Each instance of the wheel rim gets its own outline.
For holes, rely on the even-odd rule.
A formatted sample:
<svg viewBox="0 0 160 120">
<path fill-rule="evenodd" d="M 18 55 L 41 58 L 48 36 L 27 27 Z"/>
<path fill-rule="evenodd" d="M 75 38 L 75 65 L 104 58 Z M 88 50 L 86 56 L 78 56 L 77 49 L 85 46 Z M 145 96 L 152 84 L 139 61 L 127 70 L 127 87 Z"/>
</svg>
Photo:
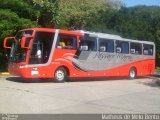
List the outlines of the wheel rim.
<svg viewBox="0 0 160 120">
<path fill-rule="evenodd" d="M 130 77 L 133 78 L 134 78 L 136 73 L 134 72 L 136 71 L 132 70 L 130 72 Z"/>
<path fill-rule="evenodd" d="M 65 75 L 65 74 L 62 70 L 58 70 L 56 73 L 56 78 L 60 81 L 62 81 L 64 79 Z"/>
</svg>

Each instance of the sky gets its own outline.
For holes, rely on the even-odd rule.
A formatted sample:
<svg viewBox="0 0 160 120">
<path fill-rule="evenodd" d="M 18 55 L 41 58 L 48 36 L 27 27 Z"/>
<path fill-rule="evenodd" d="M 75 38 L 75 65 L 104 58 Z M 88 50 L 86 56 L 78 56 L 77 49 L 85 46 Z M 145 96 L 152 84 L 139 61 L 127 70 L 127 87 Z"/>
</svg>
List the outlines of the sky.
<svg viewBox="0 0 160 120">
<path fill-rule="evenodd" d="M 156 5 L 160 6 L 160 0 L 121 0 L 125 3 L 126 7 L 130 7 L 138 5 L 145 5 L 149 6 L 152 5 Z"/>
</svg>

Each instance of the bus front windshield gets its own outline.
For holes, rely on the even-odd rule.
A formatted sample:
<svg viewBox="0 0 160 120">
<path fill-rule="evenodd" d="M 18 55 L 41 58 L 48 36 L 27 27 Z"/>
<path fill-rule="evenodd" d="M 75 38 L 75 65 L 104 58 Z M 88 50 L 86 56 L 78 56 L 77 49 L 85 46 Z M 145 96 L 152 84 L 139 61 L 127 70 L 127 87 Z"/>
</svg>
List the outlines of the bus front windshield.
<svg viewBox="0 0 160 120">
<path fill-rule="evenodd" d="M 13 62 L 25 62 L 26 60 L 27 49 L 25 49 L 21 48 L 21 41 L 22 37 L 27 36 L 31 36 L 33 32 L 33 30 L 27 30 L 25 31 L 21 31 L 17 33 L 15 37 L 18 42 L 16 42 L 18 43 L 14 42 L 12 44 L 10 55 L 10 61 Z"/>
</svg>

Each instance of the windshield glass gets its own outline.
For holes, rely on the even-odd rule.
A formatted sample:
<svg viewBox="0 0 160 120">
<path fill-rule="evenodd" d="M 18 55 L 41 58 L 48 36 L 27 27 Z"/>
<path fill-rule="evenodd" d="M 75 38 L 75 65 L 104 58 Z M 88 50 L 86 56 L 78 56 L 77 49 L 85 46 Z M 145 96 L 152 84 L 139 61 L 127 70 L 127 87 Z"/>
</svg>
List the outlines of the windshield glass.
<svg viewBox="0 0 160 120">
<path fill-rule="evenodd" d="M 22 37 L 27 36 L 31 36 L 33 32 L 33 30 L 27 30 L 25 31 L 21 31 L 17 33 L 15 37 L 18 42 L 18 43 L 13 42 L 12 45 L 10 55 L 10 60 L 13 62 L 23 62 L 27 59 L 26 58 L 27 49 L 22 49 L 21 46 L 21 41 Z"/>
<path fill-rule="evenodd" d="M 33 42 L 33 44 L 31 50 L 29 62 L 29 64 L 43 64 L 48 62 L 50 54 L 51 54 L 51 51 L 53 43 L 55 33 L 51 32 L 42 32 L 38 31 L 40 32 L 36 32 Z"/>
</svg>

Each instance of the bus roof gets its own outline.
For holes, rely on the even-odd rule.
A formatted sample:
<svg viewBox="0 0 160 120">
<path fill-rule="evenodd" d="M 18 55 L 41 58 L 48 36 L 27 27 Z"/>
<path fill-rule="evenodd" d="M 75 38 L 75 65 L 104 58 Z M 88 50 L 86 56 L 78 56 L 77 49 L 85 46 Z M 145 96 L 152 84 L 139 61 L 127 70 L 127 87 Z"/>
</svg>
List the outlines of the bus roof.
<svg viewBox="0 0 160 120">
<path fill-rule="evenodd" d="M 141 40 L 137 40 L 131 39 L 123 38 L 120 36 L 112 34 L 100 33 L 96 32 L 92 32 L 79 30 L 79 32 L 81 32 L 85 34 L 89 34 L 90 37 L 104 38 L 115 40 L 119 40 L 131 42 L 135 42 L 147 44 L 154 44 L 154 42 Z"/>
<path fill-rule="evenodd" d="M 122 38 L 122 37 L 118 35 L 110 34 L 102 33 L 94 32 L 79 30 L 65 30 L 50 28 L 26 28 L 28 29 L 19 30 L 21 31 L 28 30 L 41 31 L 52 32 L 56 32 L 54 31 L 59 30 L 60 33 L 69 34 L 75 34 L 79 35 L 88 34 L 91 36 L 89 37 L 95 37 L 104 38 L 116 40 L 120 40 L 132 42 L 144 43 L 149 44 L 154 44 L 154 42 L 140 40 L 136 40 L 132 39 Z"/>
<path fill-rule="evenodd" d="M 29 30 L 38 31 L 51 32 L 56 32 L 54 31 L 59 30 L 60 33 L 65 33 L 63 34 L 67 33 L 65 34 L 70 34 L 83 35 L 83 33 L 70 30 L 64 30 L 51 28 L 29 28 L 20 30 L 21 31 Z"/>
</svg>

